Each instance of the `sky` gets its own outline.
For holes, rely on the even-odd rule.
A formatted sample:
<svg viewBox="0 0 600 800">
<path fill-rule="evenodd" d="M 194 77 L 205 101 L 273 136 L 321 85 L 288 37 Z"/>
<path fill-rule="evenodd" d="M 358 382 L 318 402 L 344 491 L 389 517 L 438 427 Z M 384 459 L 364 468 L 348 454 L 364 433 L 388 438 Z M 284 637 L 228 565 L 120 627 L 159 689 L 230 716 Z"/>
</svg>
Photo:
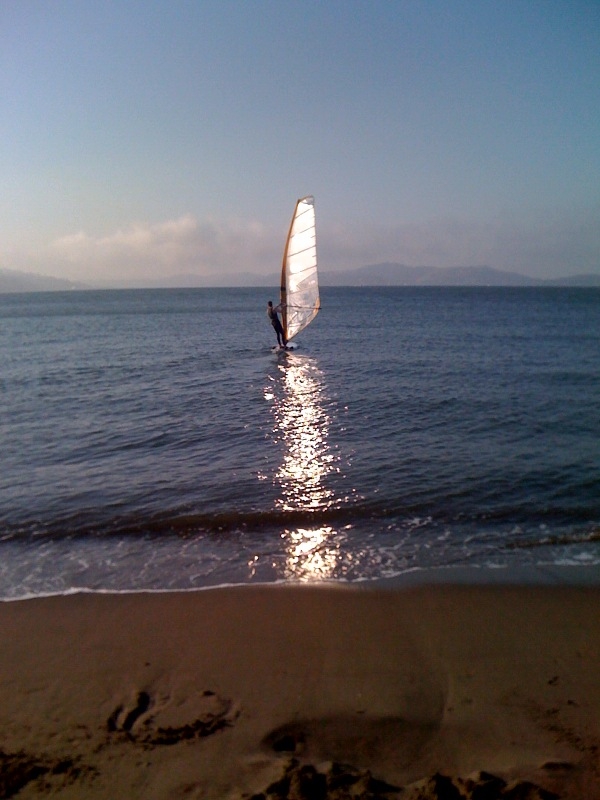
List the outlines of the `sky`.
<svg viewBox="0 0 600 800">
<path fill-rule="evenodd" d="M 80 281 L 148 285 L 171 276 L 253 272 L 278 279 L 284 240 L 296 198 L 313 193 L 316 202 L 319 267 L 324 272 L 383 262 L 444 267 L 482 265 L 548 278 L 600 272 L 600 0 L 141 0 L 0 0 L 0 266 Z"/>
</svg>

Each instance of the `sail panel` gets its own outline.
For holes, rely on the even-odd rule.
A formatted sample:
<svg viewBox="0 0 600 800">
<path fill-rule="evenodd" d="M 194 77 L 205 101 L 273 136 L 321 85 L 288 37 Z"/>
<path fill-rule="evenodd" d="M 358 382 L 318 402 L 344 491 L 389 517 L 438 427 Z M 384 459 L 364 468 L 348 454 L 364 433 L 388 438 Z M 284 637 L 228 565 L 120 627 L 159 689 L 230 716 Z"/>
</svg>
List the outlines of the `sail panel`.
<svg viewBox="0 0 600 800">
<path fill-rule="evenodd" d="M 281 299 L 283 306 L 282 318 L 286 339 L 290 340 L 305 328 L 314 318 L 318 312 L 320 305 L 317 268 L 316 237 L 314 199 L 311 195 L 298 201 L 292 220 L 285 249 L 282 268 Z"/>
</svg>

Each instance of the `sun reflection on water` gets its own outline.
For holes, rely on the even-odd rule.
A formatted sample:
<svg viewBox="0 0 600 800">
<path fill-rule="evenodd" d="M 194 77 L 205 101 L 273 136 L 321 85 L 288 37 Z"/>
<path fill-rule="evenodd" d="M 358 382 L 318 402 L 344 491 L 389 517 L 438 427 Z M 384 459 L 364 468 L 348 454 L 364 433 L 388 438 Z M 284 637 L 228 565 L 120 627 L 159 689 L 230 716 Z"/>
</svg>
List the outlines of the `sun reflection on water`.
<svg viewBox="0 0 600 800">
<path fill-rule="evenodd" d="M 287 354 L 284 360 L 278 363 L 278 371 L 264 391 L 265 399 L 270 402 L 275 423 L 272 433 L 274 438 L 282 447 L 281 461 L 271 477 L 280 494 L 274 502 L 280 511 L 317 513 L 331 507 L 335 500 L 334 491 L 326 485 L 326 477 L 338 469 L 329 440 L 330 420 L 327 409 L 327 400 L 323 376 L 314 359 Z M 336 566 L 335 532 L 331 527 L 315 524 L 287 530 L 283 534 L 286 553 L 284 576 L 303 580 L 328 578 L 333 574 Z"/>
<path fill-rule="evenodd" d="M 335 530 L 329 526 L 315 528 L 299 528 L 288 532 L 288 542 L 284 573 L 285 577 L 305 580 L 318 579 L 325 579 L 333 575 L 336 567 L 337 559 L 337 549 L 334 545 Z"/>
</svg>

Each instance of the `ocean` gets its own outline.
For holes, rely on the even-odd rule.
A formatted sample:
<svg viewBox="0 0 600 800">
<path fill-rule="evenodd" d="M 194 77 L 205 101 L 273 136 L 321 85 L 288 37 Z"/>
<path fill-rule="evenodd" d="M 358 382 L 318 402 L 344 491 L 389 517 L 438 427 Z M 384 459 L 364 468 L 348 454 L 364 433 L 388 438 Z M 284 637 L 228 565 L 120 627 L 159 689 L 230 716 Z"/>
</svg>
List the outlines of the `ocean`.
<svg viewBox="0 0 600 800">
<path fill-rule="evenodd" d="M 600 563 L 600 290 L 564 288 L 355 288 L 323 288 L 321 313 L 289 353 L 272 353 L 276 338 L 265 314 L 266 302 L 277 294 L 261 288 L 82 292 L 0 295 L 0 422 L 2 449 L 0 475 L 0 599 L 83 590 L 103 591 L 194 589 L 225 584 L 283 581 L 367 581 L 456 566 L 486 568 Z"/>
</svg>

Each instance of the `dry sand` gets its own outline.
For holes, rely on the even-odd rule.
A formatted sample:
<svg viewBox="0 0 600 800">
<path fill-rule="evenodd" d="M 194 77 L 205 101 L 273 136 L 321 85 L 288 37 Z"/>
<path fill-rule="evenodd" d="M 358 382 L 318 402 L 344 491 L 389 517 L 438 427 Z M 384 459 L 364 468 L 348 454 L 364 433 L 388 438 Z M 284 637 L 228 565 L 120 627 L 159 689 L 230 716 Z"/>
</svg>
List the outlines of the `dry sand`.
<svg viewBox="0 0 600 800">
<path fill-rule="evenodd" d="M 63 798 L 203 798 L 286 797 L 290 798 L 543 797 L 545 792 L 523 785 L 510 791 L 511 781 L 527 780 L 564 798 L 600 798 L 600 586 L 431 585 L 390 589 L 331 586 L 272 586 L 225 588 L 192 593 L 84 594 L 0 603 L 0 797 L 36 798 L 54 794 Z M 482 769 L 504 780 L 495 787 L 485 774 L 475 783 L 445 783 L 439 774 L 464 778 Z"/>
</svg>

